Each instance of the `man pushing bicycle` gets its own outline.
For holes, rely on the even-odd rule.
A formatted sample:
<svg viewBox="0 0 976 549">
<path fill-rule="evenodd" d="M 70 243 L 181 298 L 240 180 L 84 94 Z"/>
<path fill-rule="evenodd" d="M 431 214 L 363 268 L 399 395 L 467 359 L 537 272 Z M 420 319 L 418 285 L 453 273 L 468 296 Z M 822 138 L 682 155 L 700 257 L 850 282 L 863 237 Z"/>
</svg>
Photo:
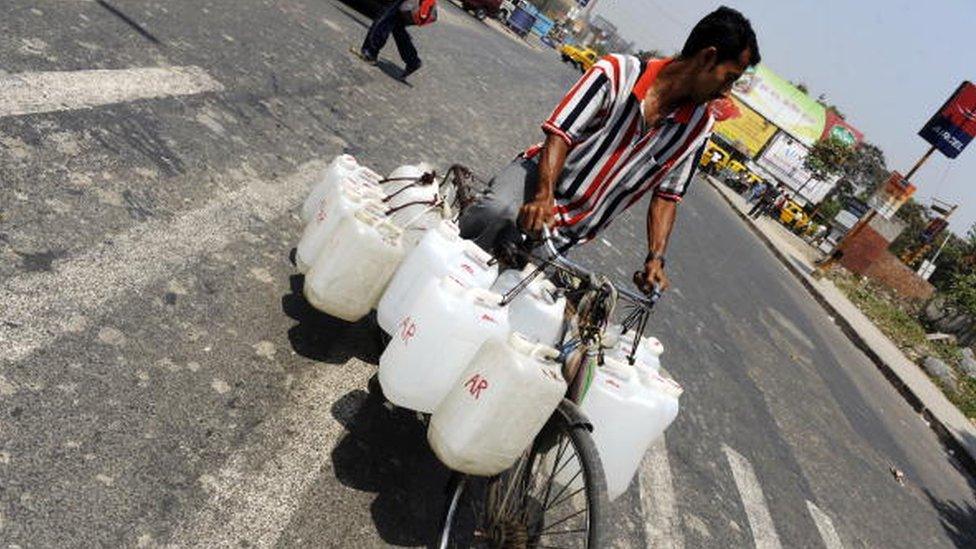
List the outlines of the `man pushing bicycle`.
<svg viewBox="0 0 976 549">
<path fill-rule="evenodd" d="M 487 193 L 463 212 L 460 221 L 462 237 L 473 239 L 486 250 L 493 250 L 517 227 L 536 234 L 544 227 L 555 227 L 574 244 L 589 241 L 650 190 L 652 197 L 647 214 L 648 252 L 639 284 L 642 289 L 668 288 L 664 257 L 676 214 L 676 205 L 686 192 L 715 120 L 711 102 L 725 98 L 736 80 L 760 59 L 756 37 L 749 21 L 737 10 L 721 7 L 696 23 L 678 57 L 643 60 L 631 55 L 608 55 L 597 62 L 569 91 L 542 126 L 547 140 L 526 150 L 494 178 Z"/>
</svg>

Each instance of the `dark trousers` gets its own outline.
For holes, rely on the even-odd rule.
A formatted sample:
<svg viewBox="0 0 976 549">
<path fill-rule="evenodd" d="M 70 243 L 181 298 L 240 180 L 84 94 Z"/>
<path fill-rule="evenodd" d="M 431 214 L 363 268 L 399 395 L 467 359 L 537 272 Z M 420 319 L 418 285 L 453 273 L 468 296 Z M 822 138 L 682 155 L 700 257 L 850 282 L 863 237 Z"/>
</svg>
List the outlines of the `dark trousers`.
<svg viewBox="0 0 976 549">
<path fill-rule="evenodd" d="M 460 232 L 462 237 L 473 241 L 486 251 L 494 252 L 500 243 L 517 233 L 517 221 L 520 208 L 527 201 L 534 197 L 538 183 L 538 161 L 523 158 L 519 156 L 494 177 L 489 185 L 489 190 L 474 203 L 466 208 L 459 219 Z"/>
<path fill-rule="evenodd" d="M 767 213 L 771 205 L 771 204 L 767 202 L 762 199 L 760 199 L 752 208 L 747 215 L 757 220 L 762 214 Z"/>
<path fill-rule="evenodd" d="M 381 50 L 385 45 L 391 33 L 393 36 L 400 55 L 408 69 L 415 68 L 421 64 L 418 53 L 407 30 L 400 8 L 403 0 L 398 0 L 389 5 L 373 22 L 368 31 L 362 46 L 362 52 L 373 59 L 377 58 Z"/>
</svg>

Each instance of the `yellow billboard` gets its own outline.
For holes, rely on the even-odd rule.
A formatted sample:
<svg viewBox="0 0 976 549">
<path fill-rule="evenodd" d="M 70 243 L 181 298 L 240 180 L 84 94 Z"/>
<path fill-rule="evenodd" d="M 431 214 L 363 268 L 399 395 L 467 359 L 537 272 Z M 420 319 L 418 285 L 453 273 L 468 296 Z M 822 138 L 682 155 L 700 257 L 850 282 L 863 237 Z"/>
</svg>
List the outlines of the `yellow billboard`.
<svg viewBox="0 0 976 549">
<path fill-rule="evenodd" d="M 750 158 L 754 158 L 776 131 L 776 127 L 735 97 L 731 97 L 741 115 L 716 123 L 714 131 L 743 151 L 747 153 Z"/>
</svg>

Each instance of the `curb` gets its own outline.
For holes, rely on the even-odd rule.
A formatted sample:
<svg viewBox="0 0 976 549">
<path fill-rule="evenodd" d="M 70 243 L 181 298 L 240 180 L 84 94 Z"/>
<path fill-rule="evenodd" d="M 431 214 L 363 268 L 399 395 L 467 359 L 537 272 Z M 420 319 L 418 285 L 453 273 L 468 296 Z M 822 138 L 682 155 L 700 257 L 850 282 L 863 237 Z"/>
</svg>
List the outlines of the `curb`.
<svg viewBox="0 0 976 549">
<path fill-rule="evenodd" d="M 880 357 L 839 312 L 816 288 L 793 263 L 773 244 L 772 240 L 749 219 L 747 215 L 740 210 L 710 176 L 703 175 L 703 177 L 748 227 L 795 277 L 808 292 L 833 318 L 835 322 L 848 339 L 870 359 L 889 382 L 913 409 L 920 414 L 949 453 L 969 475 L 976 477 L 976 459 L 945 426 L 940 420 L 936 418 L 920 399 Z"/>
</svg>

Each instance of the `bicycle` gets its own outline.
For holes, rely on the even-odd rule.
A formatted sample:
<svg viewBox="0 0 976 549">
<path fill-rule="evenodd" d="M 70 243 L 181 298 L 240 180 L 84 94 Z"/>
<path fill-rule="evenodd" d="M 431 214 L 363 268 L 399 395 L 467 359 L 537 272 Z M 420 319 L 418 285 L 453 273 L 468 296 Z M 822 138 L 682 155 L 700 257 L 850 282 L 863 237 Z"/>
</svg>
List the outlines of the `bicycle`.
<svg viewBox="0 0 976 549">
<path fill-rule="evenodd" d="M 522 281 L 525 285 L 538 273 L 548 269 L 551 278 L 565 294 L 573 309 L 564 324 L 564 334 L 560 357 L 569 387 L 566 396 L 531 445 L 510 469 L 495 477 L 480 479 L 454 472 L 448 487 L 448 499 L 442 522 L 438 547 L 465 546 L 483 546 L 496 548 L 603 547 L 607 529 L 606 514 L 609 503 L 603 466 L 591 436 L 592 426 L 578 406 L 602 358 L 604 333 L 619 298 L 631 306 L 622 320 L 623 331 L 636 331 L 629 359 L 633 361 L 650 312 L 661 294 L 655 288 L 647 296 L 622 288 L 616 288 L 607 278 L 596 274 L 573 262 L 560 253 L 553 236 L 546 229 L 541 242 L 542 252 L 514 251 L 539 265 L 535 273 Z M 466 497 L 469 515 L 463 515 L 462 500 Z"/>
</svg>

